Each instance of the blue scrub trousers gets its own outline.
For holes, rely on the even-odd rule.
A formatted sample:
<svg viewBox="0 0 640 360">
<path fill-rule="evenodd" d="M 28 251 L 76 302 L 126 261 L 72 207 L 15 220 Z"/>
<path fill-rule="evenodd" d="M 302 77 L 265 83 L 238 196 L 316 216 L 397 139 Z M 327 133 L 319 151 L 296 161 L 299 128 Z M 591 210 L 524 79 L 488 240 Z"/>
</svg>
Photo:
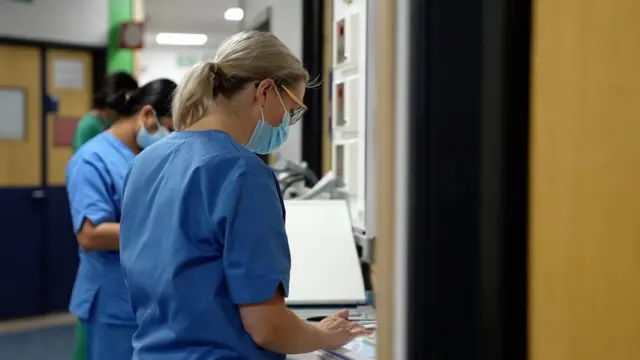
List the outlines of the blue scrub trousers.
<svg viewBox="0 0 640 360">
<path fill-rule="evenodd" d="M 137 325 L 116 324 L 112 324 L 94 321 L 83 321 L 86 331 L 86 349 L 87 355 L 86 360 L 131 360 L 133 355 L 132 339 L 134 334 L 137 329 Z"/>
</svg>

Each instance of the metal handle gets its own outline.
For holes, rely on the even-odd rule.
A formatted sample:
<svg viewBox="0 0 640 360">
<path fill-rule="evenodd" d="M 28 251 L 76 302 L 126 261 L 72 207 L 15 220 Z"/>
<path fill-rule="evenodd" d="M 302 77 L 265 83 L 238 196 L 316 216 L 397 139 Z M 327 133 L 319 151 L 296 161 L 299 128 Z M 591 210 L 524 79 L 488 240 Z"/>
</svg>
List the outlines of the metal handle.
<svg viewBox="0 0 640 360">
<path fill-rule="evenodd" d="M 44 190 L 42 189 L 37 189 L 32 192 L 32 198 L 35 199 L 42 199 L 46 197 L 46 194 Z"/>
</svg>

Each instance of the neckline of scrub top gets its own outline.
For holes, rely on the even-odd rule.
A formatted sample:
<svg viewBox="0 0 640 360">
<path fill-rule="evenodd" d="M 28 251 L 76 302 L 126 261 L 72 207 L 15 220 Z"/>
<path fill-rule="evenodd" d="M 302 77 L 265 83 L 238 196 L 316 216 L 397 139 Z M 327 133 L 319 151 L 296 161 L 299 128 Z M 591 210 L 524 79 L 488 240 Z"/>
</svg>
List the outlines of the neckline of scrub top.
<svg viewBox="0 0 640 360">
<path fill-rule="evenodd" d="M 186 139 L 190 137 L 206 137 L 213 136 L 217 134 L 221 135 L 233 143 L 239 146 L 243 146 L 240 143 L 226 132 L 221 130 L 215 129 L 209 130 L 190 130 L 176 131 L 170 134 L 168 138 L 182 139 Z"/>
<path fill-rule="evenodd" d="M 110 142 L 115 146 L 124 152 L 131 154 L 134 158 L 136 155 L 123 141 L 116 137 L 110 132 L 108 131 L 104 131 L 104 133 L 109 142 Z"/>
<path fill-rule="evenodd" d="M 188 130 L 176 131 L 171 134 L 171 136 L 176 137 L 181 137 L 197 135 L 208 135 L 218 133 L 230 138 L 232 137 L 227 133 L 221 130 L 216 129 L 212 129 L 210 130 Z"/>
<path fill-rule="evenodd" d="M 88 116 L 92 117 L 94 121 L 96 121 L 102 128 L 102 130 L 106 130 L 110 128 L 111 124 L 109 121 L 103 118 L 93 111 L 92 111 L 88 113 Z"/>
</svg>

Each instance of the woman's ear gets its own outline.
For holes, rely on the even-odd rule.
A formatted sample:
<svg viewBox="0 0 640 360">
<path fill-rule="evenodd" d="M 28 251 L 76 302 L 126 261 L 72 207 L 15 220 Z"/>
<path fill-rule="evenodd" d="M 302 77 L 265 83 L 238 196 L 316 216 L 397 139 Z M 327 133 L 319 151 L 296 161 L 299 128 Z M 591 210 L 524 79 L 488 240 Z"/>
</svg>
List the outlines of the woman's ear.
<svg viewBox="0 0 640 360">
<path fill-rule="evenodd" d="M 146 106 L 142 107 L 139 113 L 139 117 L 142 122 L 147 129 L 153 129 L 156 125 L 157 127 L 157 121 L 153 108 L 149 105 L 144 105 Z"/>
<path fill-rule="evenodd" d="M 268 91 L 269 91 L 274 87 L 274 83 L 273 80 L 269 79 L 265 79 L 258 83 L 256 90 L 256 97 L 258 102 L 261 106 L 265 106 Z"/>
</svg>

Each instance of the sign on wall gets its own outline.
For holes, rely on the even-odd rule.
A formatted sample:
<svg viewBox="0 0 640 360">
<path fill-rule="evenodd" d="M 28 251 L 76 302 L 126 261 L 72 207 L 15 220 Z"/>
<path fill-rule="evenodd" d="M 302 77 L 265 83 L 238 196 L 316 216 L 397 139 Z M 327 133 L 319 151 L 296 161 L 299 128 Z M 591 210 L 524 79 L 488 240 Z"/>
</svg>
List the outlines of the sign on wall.
<svg viewBox="0 0 640 360">
<path fill-rule="evenodd" d="M 64 116 L 58 117 L 57 115 L 54 119 L 54 146 L 59 147 L 67 147 L 72 146 L 74 133 L 79 122 L 81 118 L 74 116 Z"/>
<path fill-rule="evenodd" d="M 125 49 L 140 49 L 143 47 L 144 27 L 144 23 L 140 22 L 125 22 L 120 25 L 119 38 L 119 42 L 120 48 Z"/>
<path fill-rule="evenodd" d="M 85 71 L 84 62 L 70 59 L 56 59 L 54 63 L 54 88 L 59 89 L 65 89 L 84 90 L 84 75 Z"/>
</svg>

